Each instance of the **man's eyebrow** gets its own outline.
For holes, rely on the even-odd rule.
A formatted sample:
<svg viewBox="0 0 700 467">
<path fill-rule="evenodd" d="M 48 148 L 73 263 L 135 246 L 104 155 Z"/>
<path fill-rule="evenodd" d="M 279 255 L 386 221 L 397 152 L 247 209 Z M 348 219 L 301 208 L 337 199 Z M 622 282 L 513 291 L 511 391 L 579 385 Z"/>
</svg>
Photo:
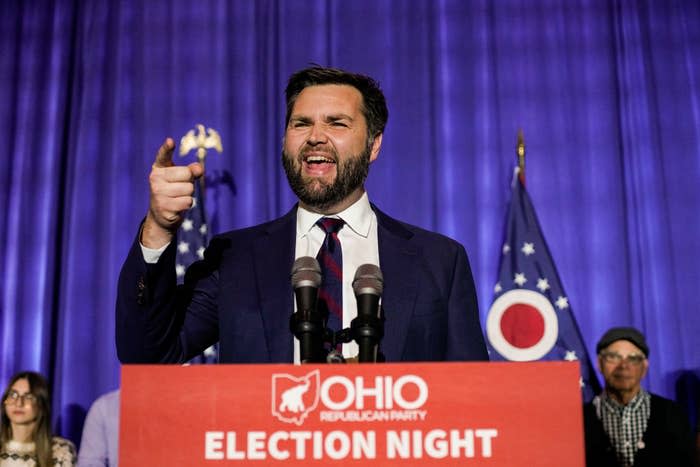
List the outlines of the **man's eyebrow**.
<svg viewBox="0 0 700 467">
<path fill-rule="evenodd" d="M 327 115 L 324 120 L 330 122 L 342 120 L 347 120 L 351 122 L 354 121 L 352 117 L 348 115 L 343 113 L 338 113 L 340 114 L 335 114 Z"/>
<path fill-rule="evenodd" d="M 351 122 L 355 120 L 351 116 L 343 113 L 337 114 L 331 114 L 324 116 L 324 121 L 329 122 L 337 121 L 342 120 L 347 120 Z M 290 121 L 300 122 L 307 123 L 313 120 L 311 117 L 304 115 L 298 114 L 290 116 Z"/>
<path fill-rule="evenodd" d="M 293 115 L 290 117 L 290 121 L 306 122 L 310 122 L 311 120 L 311 118 L 307 116 L 301 115 Z"/>
</svg>

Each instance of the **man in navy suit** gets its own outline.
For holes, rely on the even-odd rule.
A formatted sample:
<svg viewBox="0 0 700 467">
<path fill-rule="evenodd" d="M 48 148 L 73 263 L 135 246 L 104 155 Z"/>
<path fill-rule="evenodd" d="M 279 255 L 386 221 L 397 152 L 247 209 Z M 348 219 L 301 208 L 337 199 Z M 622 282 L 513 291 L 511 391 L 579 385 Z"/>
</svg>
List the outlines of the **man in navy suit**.
<svg viewBox="0 0 700 467">
<path fill-rule="evenodd" d="M 390 218 L 370 202 L 363 186 L 371 163 L 378 157 L 388 113 L 384 95 L 375 81 L 367 76 L 316 66 L 292 74 L 286 90 L 287 109 L 282 161 L 291 187 L 300 201 L 286 215 L 264 224 L 219 235 L 212 240 L 203 261 L 193 264 L 188 270 L 185 285 L 177 288 L 175 274 L 175 236 L 185 211 L 192 205 L 193 181 L 204 173 L 199 163 L 175 167 L 172 161 L 174 143 L 169 137 L 159 149 L 150 176 L 150 208 L 120 274 L 117 303 L 116 332 L 118 356 L 123 363 L 185 362 L 218 340 L 220 361 L 231 363 L 299 362 L 299 344 L 290 331 L 289 319 L 295 307 L 289 272 L 296 258 L 317 255 L 326 235 L 316 223 L 325 216 L 345 221 L 337 236 L 342 248 L 342 326 L 347 328 L 358 312 L 350 283 L 359 264 L 379 264 L 384 277 L 384 288 L 381 300 L 385 319 L 380 349 L 387 361 L 488 360 L 480 324 L 475 289 L 464 246 L 446 237 Z M 352 342 L 342 345 L 343 355 L 349 359 L 357 355 L 357 345 Z"/>
</svg>

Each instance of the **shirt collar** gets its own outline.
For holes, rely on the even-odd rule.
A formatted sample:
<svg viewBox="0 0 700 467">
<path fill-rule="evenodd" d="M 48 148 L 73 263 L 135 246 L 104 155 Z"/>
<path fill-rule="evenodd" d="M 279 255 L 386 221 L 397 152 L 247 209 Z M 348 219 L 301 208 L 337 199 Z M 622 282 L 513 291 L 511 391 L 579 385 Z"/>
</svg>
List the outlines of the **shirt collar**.
<svg viewBox="0 0 700 467">
<path fill-rule="evenodd" d="M 640 388 L 640 390 L 630 402 L 626 405 L 621 404 L 611 397 L 605 391 L 601 394 L 601 398 L 604 403 L 610 410 L 621 411 L 626 408 L 629 410 L 636 411 L 641 405 L 645 403 L 650 397 L 648 393 L 644 388 Z"/>
<path fill-rule="evenodd" d="M 372 209 L 368 199 L 368 195 L 365 191 L 360 199 L 344 210 L 332 216 L 327 216 L 307 210 L 299 206 L 297 212 L 297 235 L 302 236 L 307 235 L 321 217 L 333 217 L 342 219 L 351 230 L 362 237 L 368 237 L 370 230 L 372 213 Z"/>
</svg>

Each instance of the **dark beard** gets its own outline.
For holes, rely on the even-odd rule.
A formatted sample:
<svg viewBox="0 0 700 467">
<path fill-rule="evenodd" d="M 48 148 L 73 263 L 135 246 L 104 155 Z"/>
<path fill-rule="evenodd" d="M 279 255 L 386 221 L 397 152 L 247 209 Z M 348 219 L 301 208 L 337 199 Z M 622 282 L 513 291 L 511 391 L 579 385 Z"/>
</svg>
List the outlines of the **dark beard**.
<svg viewBox="0 0 700 467">
<path fill-rule="evenodd" d="M 294 158 L 283 150 L 282 157 L 282 162 L 290 187 L 302 203 L 322 212 L 346 199 L 356 189 L 363 186 L 369 172 L 371 145 L 368 144 L 364 152 L 358 155 L 351 156 L 344 161 L 337 164 L 335 180 L 330 184 L 315 179 L 305 180 L 302 175 L 302 166 L 301 157 Z M 319 185 L 315 190 L 311 185 Z M 295 166 L 294 160 L 299 164 Z"/>
</svg>

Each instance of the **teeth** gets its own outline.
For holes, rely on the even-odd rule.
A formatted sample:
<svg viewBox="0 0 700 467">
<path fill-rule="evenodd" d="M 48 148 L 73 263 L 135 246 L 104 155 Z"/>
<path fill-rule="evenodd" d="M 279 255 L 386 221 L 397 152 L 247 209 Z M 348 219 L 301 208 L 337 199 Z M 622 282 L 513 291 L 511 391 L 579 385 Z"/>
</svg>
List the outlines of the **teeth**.
<svg viewBox="0 0 700 467">
<path fill-rule="evenodd" d="M 310 156 L 305 160 L 308 162 L 313 162 L 311 163 L 320 162 L 324 162 L 331 163 L 335 162 L 332 159 L 320 156 Z"/>
</svg>

